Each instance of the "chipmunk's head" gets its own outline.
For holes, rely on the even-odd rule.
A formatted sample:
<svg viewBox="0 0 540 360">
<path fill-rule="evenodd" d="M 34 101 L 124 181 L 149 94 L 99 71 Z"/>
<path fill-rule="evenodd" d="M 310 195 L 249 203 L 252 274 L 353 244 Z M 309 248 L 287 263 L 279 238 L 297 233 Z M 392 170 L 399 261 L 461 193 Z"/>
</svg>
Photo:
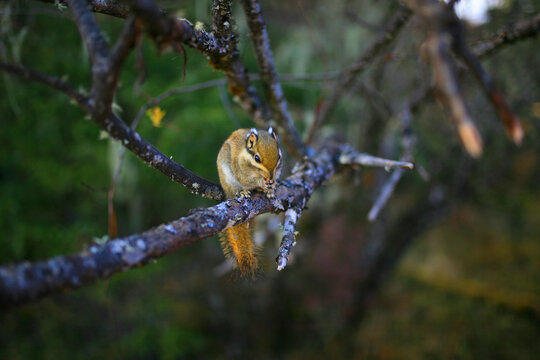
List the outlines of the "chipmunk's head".
<svg viewBox="0 0 540 360">
<path fill-rule="evenodd" d="M 251 157 L 250 164 L 259 170 L 259 172 L 264 178 L 266 182 L 272 182 L 279 177 L 279 172 L 282 155 L 278 142 L 277 135 L 271 127 L 267 130 L 263 130 L 251 129 L 246 136 L 246 149 Z"/>
</svg>

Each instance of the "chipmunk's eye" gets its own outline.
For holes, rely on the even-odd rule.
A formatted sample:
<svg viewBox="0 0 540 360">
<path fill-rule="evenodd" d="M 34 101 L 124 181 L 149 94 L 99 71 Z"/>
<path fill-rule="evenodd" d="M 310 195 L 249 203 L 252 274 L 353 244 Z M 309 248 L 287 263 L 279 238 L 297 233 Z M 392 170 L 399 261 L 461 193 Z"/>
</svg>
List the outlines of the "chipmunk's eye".
<svg viewBox="0 0 540 360">
<path fill-rule="evenodd" d="M 255 157 L 254 157 L 256 162 L 259 163 L 261 163 L 261 159 L 260 159 L 259 155 L 255 155 Z"/>
</svg>

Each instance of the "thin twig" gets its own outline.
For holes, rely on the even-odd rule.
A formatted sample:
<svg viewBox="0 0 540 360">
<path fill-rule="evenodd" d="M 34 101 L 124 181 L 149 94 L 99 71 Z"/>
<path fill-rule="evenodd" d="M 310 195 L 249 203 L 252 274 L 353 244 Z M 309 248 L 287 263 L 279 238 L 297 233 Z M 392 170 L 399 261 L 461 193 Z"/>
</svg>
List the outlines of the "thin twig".
<svg viewBox="0 0 540 360">
<path fill-rule="evenodd" d="M 219 93 L 221 101 L 229 119 L 230 119 L 236 129 L 241 127 L 240 123 L 234 113 L 231 106 L 226 89 L 225 89 L 224 85 L 219 85 L 218 88 Z"/>
<path fill-rule="evenodd" d="M 190 189 L 192 193 L 199 194 L 209 198 L 222 199 L 223 193 L 219 186 L 193 173 L 179 164 L 175 163 L 150 144 L 143 139 L 112 112 L 111 107 L 119 72 L 122 64 L 134 44 L 137 33 L 137 25 L 134 18 L 128 20 L 111 56 L 106 42 L 84 0 L 67 0 L 85 44 L 92 59 L 92 91 L 91 106 L 87 109 L 92 115 L 93 120 L 101 126 L 109 135 L 118 140 L 148 164 Z M 149 0 L 134 0 L 132 4 L 134 12 L 150 23 L 150 29 L 154 32 L 167 32 L 171 40 L 161 37 L 160 45 L 173 41 L 184 41 L 191 29 L 184 24 L 167 17 L 162 14 L 153 1 Z"/>
<path fill-rule="evenodd" d="M 116 228 L 115 224 L 111 224 L 111 220 L 116 223 L 116 217 L 114 209 L 114 196 L 116 188 L 125 157 L 126 152 L 126 148 L 122 147 L 120 150 L 115 170 L 109 187 L 108 196 L 109 235 L 109 239 L 110 238 L 116 237 L 116 234 L 111 234 L 116 232 Z M 145 111 L 139 112 L 133 121 L 131 125 L 131 130 L 135 131 Z"/>
<path fill-rule="evenodd" d="M 399 168 L 399 169 L 394 170 L 390 176 L 386 181 L 382 187 L 373 205 L 368 213 L 367 219 L 370 223 L 376 220 L 380 212 L 386 205 L 388 201 L 392 195 L 394 191 L 396 186 L 404 172 L 404 169 Z"/>
<path fill-rule="evenodd" d="M 346 165 L 358 165 L 378 167 L 383 167 L 387 170 L 389 170 L 397 168 L 401 168 L 411 170 L 414 168 L 414 164 L 408 161 L 396 161 L 373 156 L 368 154 L 363 153 L 359 153 L 350 147 L 349 151 L 344 151 L 341 155 L 339 160 L 341 164 Z"/>
<path fill-rule="evenodd" d="M 154 106 L 171 96 L 181 94 L 187 93 L 227 84 L 227 78 L 220 78 L 181 87 L 170 89 L 150 100 L 147 104 L 149 106 Z M 337 76 L 337 72 L 331 72 L 327 73 L 297 74 L 285 74 L 279 75 L 280 80 L 285 82 L 302 81 L 316 81 L 329 80 L 333 79 Z M 260 80 L 260 74 L 249 74 L 250 80 Z"/>
<path fill-rule="evenodd" d="M 491 54 L 500 49 L 505 45 L 533 37 L 537 36 L 540 32 L 540 14 L 537 14 L 528 19 L 523 20 L 502 28 L 495 32 L 495 34 L 474 44 L 471 49 L 474 55 L 480 58 Z"/>
<path fill-rule="evenodd" d="M 405 172 L 403 168 L 398 168 L 393 171 L 391 175 L 383 185 L 380 192 L 368 214 L 367 218 L 371 222 L 375 221 L 379 213 L 386 205 L 394 191 L 397 184 Z M 415 141 L 415 137 L 411 128 L 412 116 L 410 109 L 406 106 L 398 115 L 401 121 L 402 131 L 402 135 L 401 139 L 402 145 L 402 150 L 401 161 L 412 161 L 412 152 Z"/>
<path fill-rule="evenodd" d="M 88 0 L 88 5 L 92 12 L 100 13 L 116 17 L 122 18 L 126 18 L 129 13 L 129 8 L 124 3 L 124 1 L 118 0 Z M 47 3 L 68 6 L 68 0 L 38 0 Z"/>
<path fill-rule="evenodd" d="M 377 25 L 370 22 L 361 17 L 355 12 L 354 12 L 349 8 L 347 6 L 344 13 L 346 17 L 362 26 L 364 28 L 374 32 L 379 32 L 383 29 L 382 26 Z"/>
<path fill-rule="evenodd" d="M 228 83 L 227 78 L 221 78 L 176 88 L 170 89 L 155 97 L 150 100 L 144 105 L 140 109 L 136 118 L 140 118 L 150 108 L 159 104 L 170 97 L 176 95 L 183 94 L 206 89 L 213 87 L 221 87 Z M 337 72 L 330 72 L 328 73 L 298 74 L 283 74 L 279 76 L 281 80 L 285 82 L 300 81 L 317 81 L 333 79 L 337 76 Z M 260 80 L 259 74 L 249 74 L 250 78 L 253 80 Z M 235 121 L 235 125 L 238 127 L 239 123 Z M 228 115 L 233 115 L 232 113 Z"/>
<path fill-rule="evenodd" d="M 14 75 L 24 79 L 41 83 L 56 89 L 60 91 L 69 97 L 82 107 L 86 109 L 89 105 L 88 102 L 89 98 L 78 92 L 64 81 L 61 78 L 49 76 L 35 70 L 15 64 L 6 62 L 0 61 L 0 70 L 1 70 L 10 75 Z"/>
<path fill-rule="evenodd" d="M 309 131 L 306 141 L 307 144 L 311 143 L 318 129 L 326 122 L 328 117 L 340 99 L 354 84 L 358 76 L 372 64 L 374 59 L 382 53 L 392 42 L 411 16 L 412 12 L 402 5 L 395 15 L 390 20 L 385 28 L 373 42 L 368 47 L 362 54 L 354 64 L 349 67 L 346 71 L 342 72 L 336 83 L 333 86 L 330 96 L 319 105 L 315 115 L 315 119 Z"/>
</svg>

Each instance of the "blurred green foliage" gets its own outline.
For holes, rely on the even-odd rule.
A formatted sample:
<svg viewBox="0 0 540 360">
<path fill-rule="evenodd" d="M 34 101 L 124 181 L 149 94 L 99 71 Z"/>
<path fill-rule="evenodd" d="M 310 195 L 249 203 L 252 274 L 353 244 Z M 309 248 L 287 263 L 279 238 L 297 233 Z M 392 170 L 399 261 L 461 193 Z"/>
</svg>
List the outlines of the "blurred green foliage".
<svg viewBox="0 0 540 360">
<path fill-rule="evenodd" d="M 150 264 L 78 290 L 0 313 L 0 359 L 124 359 L 243 358 L 514 359 L 533 359 L 539 352 L 540 251 L 538 244 L 540 217 L 539 114 L 532 113 L 532 103 L 540 103 L 540 79 L 538 38 L 509 46 L 482 62 L 502 87 L 513 109 L 522 118 L 527 133 L 524 145 L 517 150 L 506 138 L 501 124 L 470 74 L 464 78 L 464 93 L 486 142 L 485 153 L 480 161 L 473 161 L 464 154 L 445 109 L 428 101 L 412 123 L 418 140 L 414 159 L 431 175 L 428 183 L 415 172 L 404 177 L 386 211 L 387 227 L 399 234 L 409 228 L 391 228 L 403 214 L 424 209 L 438 195 L 450 200 L 444 217 L 433 226 L 425 226 L 379 295 L 359 304 L 355 295 L 365 278 L 362 266 L 373 228 L 364 220 L 384 173 L 378 169 L 346 173 L 315 194 L 301 220 L 300 233 L 294 259 L 285 272 L 277 273 L 273 262 L 280 230 L 265 231 L 267 240 L 261 254 L 264 265 L 259 278 L 252 282 L 236 278 L 234 274 L 215 275 L 223 259 L 216 238 L 202 241 Z M 41 85 L 2 75 L 0 82 L 0 229 L 0 263 L 43 259 L 80 250 L 107 233 L 107 193 L 119 152 L 118 144 L 101 136 L 100 129 L 62 94 Z M 376 35 L 375 29 L 397 9 L 395 2 L 301 1 L 263 1 L 278 72 L 298 74 L 337 71 L 349 65 Z M 61 11 L 42 3 L 13 0 L 0 4 L 0 58 L 18 62 L 51 75 L 65 76 L 72 85 L 88 91 L 90 78 L 88 58 L 68 10 Z M 230 118 L 217 87 L 171 97 L 159 105 L 167 112 L 159 128 L 144 116 L 137 131 L 172 159 L 204 177 L 216 181 L 215 158 L 222 142 L 237 125 L 252 126 L 246 114 L 233 103 Z M 212 205 L 211 201 L 196 197 L 128 153 L 114 199 L 120 236 L 134 233 L 185 215 L 193 207 Z M 126 62 L 115 101 L 121 109 L 120 115 L 128 124 L 148 99 L 167 90 L 222 77 L 207 66 L 205 57 L 187 48 L 186 78 L 182 83 L 182 56 L 169 53 L 158 55 L 155 45 L 145 38 L 143 47 L 148 79 L 139 86 L 133 53 Z M 360 90 L 344 98 L 322 133 L 349 142 L 364 152 L 399 158 L 399 125 L 371 93 Z M 431 73 L 416 57 L 423 32 L 414 22 L 396 39 L 392 60 L 376 64 L 361 79 L 394 106 L 406 100 Z M 326 90 L 321 82 L 293 81 L 283 85 L 296 126 L 304 133 L 312 121 L 317 103 Z M 501 26 L 540 12 L 540 5 L 527 1 L 507 1 L 505 6 L 492 12 L 492 22 L 470 30 L 471 42 L 491 34 Z M 167 10 L 210 27 L 209 1 L 195 0 L 180 3 L 160 2 Z M 251 72 L 256 68 L 239 4 L 235 9 L 242 60 Z M 96 16 L 110 42 L 117 38 L 123 21 L 100 15 Z M 344 325 L 361 311 L 360 322 Z"/>
</svg>

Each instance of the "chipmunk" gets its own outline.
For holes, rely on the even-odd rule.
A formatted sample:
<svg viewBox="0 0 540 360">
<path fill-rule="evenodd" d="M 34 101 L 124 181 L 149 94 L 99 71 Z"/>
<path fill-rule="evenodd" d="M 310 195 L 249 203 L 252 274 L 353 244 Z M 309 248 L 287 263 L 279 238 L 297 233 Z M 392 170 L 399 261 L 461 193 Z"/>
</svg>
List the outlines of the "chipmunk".
<svg viewBox="0 0 540 360">
<path fill-rule="evenodd" d="M 271 126 L 267 131 L 254 129 L 240 129 L 233 132 L 224 143 L 219 152 L 217 159 L 217 166 L 221 185 L 228 199 L 238 195 L 249 199 L 251 190 L 262 190 L 268 198 L 275 198 L 275 186 L 280 174 L 282 154 L 278 143 L 277 136 Z M 222 247 L 225 255 L 236 259 L 237 267 L 241 274 L 253 276 L 258 265 L 250 227 L 251 222 L 243 223 L 227 229 L 220 234 Z"/>
</svg>

